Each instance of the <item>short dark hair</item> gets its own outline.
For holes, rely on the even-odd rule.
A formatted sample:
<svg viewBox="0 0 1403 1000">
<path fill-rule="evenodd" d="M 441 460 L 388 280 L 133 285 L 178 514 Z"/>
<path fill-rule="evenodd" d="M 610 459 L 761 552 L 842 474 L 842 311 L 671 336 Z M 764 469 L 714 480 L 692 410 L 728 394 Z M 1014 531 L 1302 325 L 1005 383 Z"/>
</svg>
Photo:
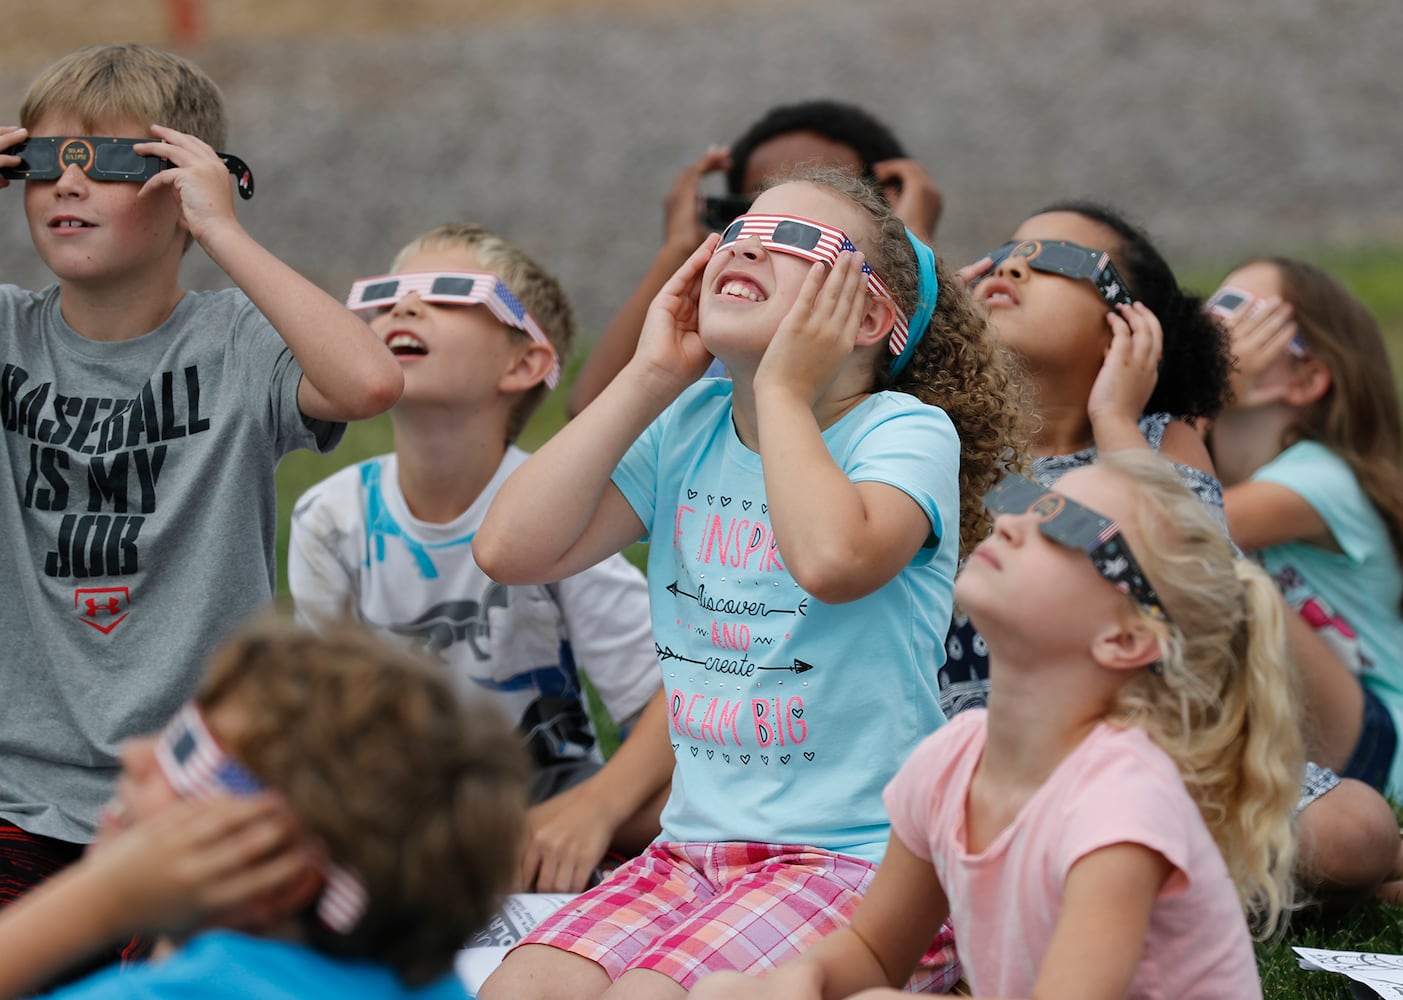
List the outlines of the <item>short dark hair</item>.
<svg viewBox="0 0 1403 1000">
<path fill-rule="evenodd" d="M 731 194 L 742 194 L 745 172 L 750 157 L 757 147 L 775 137 L 795 132 L 812 132 L 852 148 L 861 159 L 865 179 L 873 180 L 873 164 L 887 160 L 908 157 L 907 152 L 886 125 L 858 106 L 830 100 L 814 100 L 773 107 L 731 144 L 731 166 L 727 172 L 726 181 Z"/>
</svg>

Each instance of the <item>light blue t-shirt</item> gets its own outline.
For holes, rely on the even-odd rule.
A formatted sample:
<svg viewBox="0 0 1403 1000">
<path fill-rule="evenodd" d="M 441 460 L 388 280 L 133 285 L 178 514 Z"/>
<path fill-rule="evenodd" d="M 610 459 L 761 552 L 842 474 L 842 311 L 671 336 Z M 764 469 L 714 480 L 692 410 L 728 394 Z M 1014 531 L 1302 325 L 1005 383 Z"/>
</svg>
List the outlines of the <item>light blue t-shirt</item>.
<svg viewBox="0 0 1403 1000">
<path fill-rule="evenodd" d="M 787 572 L 771 528 L 760 456 L 743 445 L 733 429 L 731 382 L 705 379 L 691 387 L 643 433 L 614 471 L 613 481 L 645 525 L 651 542 L 648 571 L 654 633 L 670 708 L 670 733 L 677 760 L 671 796 L 662 816 L 664 840 L 686 842 L 740 841 L 814 846 L 879 862 L 890 830 L 881 791 L 919 741 L 943 723 L 936 677 L 950 616 L 959 537 L 959 439 L 946 413 L 907 394 L 883 391 L 867 398 L 822 434 L 829 450 L 851 481 L 887 483 L 910 496 L 931 520 L 932 538 L 894 579 L 867 597 L 840 605 L 824 604 L 805 593 Z"/>
<path fill-rule="evenodd" d="M 411 989 L 403 985 L 390 968 L 379 963 L 334 959 L 303 945 L 224 931 L 210 931 L 193 938 L 167 959 L 125 969 L 109 969 L 48 995 L 48 1000 L 85 1000 L 89 998 L 144 1000 L 318 1000 L 333 997 L 353 997 L 359 1000 L 473 1000 L 452 971 L 425 986 Z"/>
<path fill-rule="evenodd" d="M 1403 576 L 1383 520 L 1345 461 L 1319 442 L 1305 441 L 1292 445 L 1252 475 L 1254 481 L 1270 482 L 1286 487 L 1307 501 L 1328 527 L 1341 551 L 1334 551 L 1299 541 L 1263 549 L 1258 555 L 1294 608 L 1313 598 L 1320 598 L 1331 619 L 1338 615 L 1358 639 L 1361 681 L 1386 705 L 1399 732 L 1403 736 L 1403 616 L 1399 615 Z M 1388 786 L 1394 793 L 1403 792 L 1403 742 L 1400 738 Z"/>
</svg>

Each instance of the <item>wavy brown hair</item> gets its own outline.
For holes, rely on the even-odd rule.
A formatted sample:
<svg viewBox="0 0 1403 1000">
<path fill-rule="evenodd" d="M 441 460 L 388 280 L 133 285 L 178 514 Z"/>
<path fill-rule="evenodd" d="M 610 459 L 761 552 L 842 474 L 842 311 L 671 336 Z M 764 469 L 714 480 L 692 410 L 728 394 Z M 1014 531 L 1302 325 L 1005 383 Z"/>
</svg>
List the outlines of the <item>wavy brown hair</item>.
<svg viewBox="0 0 1403 1000">
<path fill-rule="evenodd" d="M 953 423 L 960 441 L 960 560 L 989 534 L 992 519 L 982 504 L 985 493 L 1008 472 L 1024 467 L 1030 439 L 1032 405 L 1018 361 L 989 331 L 985 315 L 964 288 L 937 257 L 938 298 L 928 328 L 903 370 L 894 376 L 889 372 L 892 356 L 883 349 L 874 363 L 872 391 L 893 390 L 904 392 L 943 410 Z M 805 182 L 828 188 L 856 203 L 872 219 L 870 234 L 848 234 L 861 244 L 870 267 L 880 276 L 907 317 L 913 314 L 918 299 L 919 265 L 906 228 L 874 185 L 835 168 L 802 168 L 768 183 L 767 188 L 794 182 Z"/>
<path fill-rule="evenodd" d="M 1400 404 L 1392 370 L 1380 328 L 1369 310 L 1333 276 L 1301 259 L 1273 256 L 1243 262 L 1268 264 L 1277 271 L 1284 299 L 1291 305 L 1293 317 L 1310 357 L 1320 360 L 1331 373 L 1331 386 L 1319 400 L 1304 409 L 1287 431 L 1283 447 L 1302 440 L 1315 440 L 1345 460 L 1386 527 L 1396 560 L 1403 564 L 1403 430 L 1400 426 Z"/>
<path fill-rule="evenodd" d="M 439 668 L 346 622 L 326 636 L 270 619 L 247 628 L 216 652 L 196 700 L 206 710 L 231 698 L 243 711 L 246 726 L 229 748 L 252 772 L 278 792 L 333 862 L 357 874 L 367 888 L 369 907 L 355 929 L 344 935 L 327 928 L 317 916 L 315 903 L 299 917 L 309 946 L 334 956 L 368 959 L 389 965 L 409 985 L 423 984 L 447 972 L 463 943 L 489 920 L 514 872 L 524 828 L 525 763 L 517 734 L 490 704 L 463 704 Z"/>
</svg>

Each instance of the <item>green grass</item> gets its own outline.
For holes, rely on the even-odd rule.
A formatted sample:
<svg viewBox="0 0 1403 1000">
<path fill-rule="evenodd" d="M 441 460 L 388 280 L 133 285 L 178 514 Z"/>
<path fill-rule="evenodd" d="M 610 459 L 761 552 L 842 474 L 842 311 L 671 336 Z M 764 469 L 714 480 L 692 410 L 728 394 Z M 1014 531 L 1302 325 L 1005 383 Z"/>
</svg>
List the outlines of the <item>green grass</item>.
<svg viewBox="0 0 1403 1000">
<path fill-rule="evenodd" d="M 1388 953 L 1403 952 L 1403 907 L 1370 902 L 1362 904 L 1341 915 L 1300 914 L 1283 937 L 1257 946 L 1265 1000 L 1350 1000 L 1349 980 L 1336 974 L 1300 970 L 1292 946 Z M 1394 363 L 1395 380 L 1403 367 L 1403 247 L 1334 252 L 1311 259 L 1339 277 L 1369 306 L 1381 323 Z M 309 487 L 342 467 L 393 449 L 390 418 L 383 416 L 350 426 L 340 447 L 328 457 L 299 451 L 284 461 L 278 471 L 278 558 L 281 602 L 286 602 L 285 568 L 289 515 L 296 498 Z M 519 443 L 528 450 L 536 448 L 564 423 L 563 400 L 578 363 L 578 359 L 557 389 L 532 418 Z M 1187 285 L 1200 290 L 1212 290 L 1233 261 L 1214 268 L 1201 268 L 1187 272 Z M 638 545 L 626 554 L 642 567 L 646 548 Z M 602 731 L 601 738 L 612 742 L 612 734 Z"/>
<path fill-rule="evenodd" d="M 1367 902 L 1334 914 L 1299 914 L 1282 940 L 1258 943 L 1257 955 L 1265 1000 L 1351 1000 L 1350 980 L 1340 974 L 1301 970 L 1293 946 L 1330 950 L 1399 954 L 1403 946 L 1403 906 Z"/>
</svg>

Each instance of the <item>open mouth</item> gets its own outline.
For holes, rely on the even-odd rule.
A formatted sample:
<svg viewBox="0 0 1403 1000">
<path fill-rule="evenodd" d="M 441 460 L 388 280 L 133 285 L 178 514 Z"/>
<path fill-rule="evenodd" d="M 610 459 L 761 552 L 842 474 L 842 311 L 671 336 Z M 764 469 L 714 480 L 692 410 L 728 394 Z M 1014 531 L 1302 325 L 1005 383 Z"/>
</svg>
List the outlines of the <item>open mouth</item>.
<svg viewBox="0 0 1403 1000">
<path fill-rule="evenodd" d="M 405 332 L 396 332 L 387 339 L 386 344 L 389 349 L 396 357 L 415 356 L 426 356 L 429 350 L 420 339 L 409 333 Z"/>
<path fill-rule="evenodd" d="M 763 302 L 767 300 L 767 296 L 757 284 L 749 279 L 737 278 L 728 278 L 721 282 L 717 290 L 718 295 L 746 299 L 753 302 Z"/>
</svg>

